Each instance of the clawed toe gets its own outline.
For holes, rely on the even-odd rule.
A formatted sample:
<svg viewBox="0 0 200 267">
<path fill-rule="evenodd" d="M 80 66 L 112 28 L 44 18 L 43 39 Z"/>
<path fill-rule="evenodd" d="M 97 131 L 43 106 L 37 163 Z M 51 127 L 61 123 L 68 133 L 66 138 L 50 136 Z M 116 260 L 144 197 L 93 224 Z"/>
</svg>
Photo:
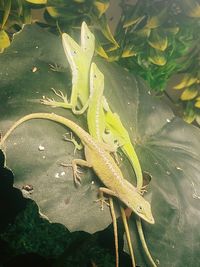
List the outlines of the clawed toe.
<svg viewBox="0 0 200 267">
<path fill-rule="evenodd" d="M 105 205 L 110 206 L 110 203 L 109 205 L 108 200 L 103 197 L 98 198 L 100 199 L 95 200 L 95 202 L 100 202 L 101 211 L 102 210 L 104 210 L 104 204 L 107 204 Z"/>
</svg>

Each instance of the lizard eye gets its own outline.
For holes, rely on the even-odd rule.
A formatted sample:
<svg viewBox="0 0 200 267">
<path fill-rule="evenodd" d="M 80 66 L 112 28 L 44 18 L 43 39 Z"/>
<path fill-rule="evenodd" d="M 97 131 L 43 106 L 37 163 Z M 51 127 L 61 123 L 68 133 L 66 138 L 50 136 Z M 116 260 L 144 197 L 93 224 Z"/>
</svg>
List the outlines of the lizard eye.
<svg viewBox="0 0 200 267">
<path fill-rule="evenodd" d="M 141 213 L 143 210 L 142 206 L 138 206 L 137 209 L 138 213 Z"/>
</svg>

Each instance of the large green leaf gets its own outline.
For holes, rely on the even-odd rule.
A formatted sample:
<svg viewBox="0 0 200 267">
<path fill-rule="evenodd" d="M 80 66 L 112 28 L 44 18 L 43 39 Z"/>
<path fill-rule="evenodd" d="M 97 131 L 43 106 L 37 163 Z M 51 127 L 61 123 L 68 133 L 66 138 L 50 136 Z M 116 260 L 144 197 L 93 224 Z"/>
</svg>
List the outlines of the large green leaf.
<svg viewBox="0 0 200 267">
<path fill-rule="evenodd" d="M 154 258 L 158 259 L 161 266 L 198 266 L 200 262 L 198 255 L 198 247 L 200 236 L 198 224 L 200 220 L 200 205 L 198 193 L 200 182 L 199 172 L 200 168 L 200 130 L 175 117 L 169 108 L 162 102 L 151 95 L 143 81 L 132 75 L 127 71 L 114 64 L 97 61 L 98 66 L 105 76 L 105 93 L 111 106 L 120 116 L 122 121 L 128 130 L 135 145 L 144 170 L 152 174 L 152 179 L 145 196 L 151 203 L 156 223 L 153 225 L 143 224 L 148 244 Z M 64 224 L 70 231 L 83 230 L 92 233 L 105 228 L 112 221 L 107 207 L 101 212 L 98 203 L 93 202 L 97 198 L 98 180 L 90 170 L 85 170 L 81 186 L 77 188 L 74 186 L 71 169 L 60 166 L 60 162 L 68 162 L 75 157 L 81 157 L 82 153 L 73 154 L 73 145 L 63 140 L 62 135 L 68 130 L 55 123 L 41 120 L 34 120 L 19 127 L 9 139 L 6 144 L 7 165 L 12 169 L 15 175 L 15 186 L 22 189 L 26 184 L 34 186 L 32 194 L 28 194 L 39 206 L 42 213 L 48 217 L 50 221 Z M 67 65 L 60 39 L 53 35 L 35 26 L 26 26 L 20 34 L 16 35 L 12 44 L 0 57 L 0 75 L 1 79 L 0 90 L 0 125 L 1 131 L 5 132 L 12 123 L 22 116 L 31 112 L 55 112 L 72 119 L 82 126 L 87 129 L 84 116 L 78 117 L 73 116 L 69 111 L 42 106 L 38 101 L 43 95 L 54 96 L 49 88 L 70 92 L 70 83 L 67 78 L 70 70 L 66 69 L 66 73 L 55 72 L 50 69 L 49 64 Z M 132 216 L 130 226 L 133 236 L 138 265 L 146 266 L 134 226 L 134 216 Z M 133 181 L 134 175 L 128 161 L 123 161 L 121 166 L 126 178 Z M 44 146 L 44 150 L 40 151 L 39 146 Z"/>
</svg>

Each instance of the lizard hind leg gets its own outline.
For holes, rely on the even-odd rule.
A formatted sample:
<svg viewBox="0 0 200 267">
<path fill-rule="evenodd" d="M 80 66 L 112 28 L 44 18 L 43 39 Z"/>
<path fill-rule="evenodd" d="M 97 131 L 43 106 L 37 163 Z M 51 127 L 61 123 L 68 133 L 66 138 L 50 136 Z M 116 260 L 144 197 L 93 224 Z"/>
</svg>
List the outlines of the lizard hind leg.
<svg viewBox="0 0 200 267">
<path fill-rule="evenodd" d="M 110 206 L 109 202 L 108 202 L 107 198 L 105 198 L 102 189 L 101 191 L 101 186 L 99 189 L 99 197 L 96 201 L 95 199 L 95 202 L 100 202 L 101 205 L 100 205 L 102 212 L 104 209 L 104 204 L 107 204 L 105 205 Z"/>
<path fill-rule="evenodd" d="M 103 206 L 105 203 L 108 207 L 109 205 L 109 204 L 105 199 L 104 195 L 103 195 L 104 193 L 108 195 L 115 196 L 117 195 L 113 192 L 113 191 L 109 189 L 104 187 L 100 187 L 99 190 L 99 195 L 100 195 L 99 199 L 98 199 L 94 202 L 101 202 L 101 210 L 105 209 L 103 207 Z"/>
<path fill-rule="evenodd" d="M 118 239 L 118 233 L 117 224 L 117 220 L 115 212 L 114 205 L 112 197 L 109 197 L 109 201 L 111 214 L 113 223 L 114 239 L 115 243 L 115 247 L 116 263 L 116 267 L 119 267 L 119 254 Z"/>
<path fill-rule="evenodd" d="M 73 143 L 75 148 L 74 149 L 74 155 L 76 152 L 76 150 L 80 150 L 84 148 L 83 147 L 82 143 L 78 143 L 73 136 L 72 131 L 70 134 L 70 138 L 67 137 L 67 134 L 64 135 L 64 140 L 69 142 Z"/>
</svg>

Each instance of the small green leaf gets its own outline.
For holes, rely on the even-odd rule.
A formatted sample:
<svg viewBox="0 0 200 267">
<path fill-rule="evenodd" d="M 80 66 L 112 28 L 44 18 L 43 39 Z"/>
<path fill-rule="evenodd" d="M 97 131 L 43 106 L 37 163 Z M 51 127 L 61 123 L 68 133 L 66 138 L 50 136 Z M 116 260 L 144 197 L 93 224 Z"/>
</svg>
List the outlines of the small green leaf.
<svg viewBox="0 0 200 267">
<path fill-rule="evenodd" d="M 110 28 L 107 22 L 105 15 L 101 16 L 101 18 L 97 21 L 96 22 L 98 25 L 100 30 L 107 39 L 108 40 L 116 46 L 116 48 L 120 46 L 119 45 L 115 39 L 112 33 L 111 32 Z"/>
<path fill-rule="evenodd" d="M 154 49 L 151 49 L 150 47 L 150 54 L 148 58 L 150 62 L 156 65 L 160 66 L 164 66 L 166 63 L 167 62 L 165 57 L 164 53 L 158 50 Z"/>
<path fill-rule="evenodd" d="M 194 99 L 198 94 L 198 88 L 195 86 L 190 86 L 192 87 L 187 87 L 183 92 L 181 95 L 181 100 L 185 101 Z"/>
<path fill-rule="evenodd" d="M 179 32 L 180 28 L 181 27 L 176 26 L 178 27 L 173 27 L 165 28 L 165 32 L 170 33 L 175 35 Z"/>
<path fill-rule="evenodd" d="M 158 16 L 152 16 L 154 17 L 149 17 L 148 21 L 147 22 L 146 27 L 150 28 L 151 29 L 156 28 L 160 25 Z"/>
<path fill-rule="evenodd" d="M 79 3 L 84 3 L 86 1 L 84 0 L 74 0 L 74 2 Z"/>
<path fill-rule="evenodd" d="M 123 25 L 123 28 L 126 28 L 136 24 L 137 23 L 141 22 L 145 17 L 146 16 L 138 16 L 134 15 L 134 16 L 130 18 L 126 21 L 125 22 Z"/>
<path fill-rule="evenodd" d="M 23 11 L 23 23 L 26 24 L 30 24 L 32 21 L 31 9 L 27 6 L 24 6 Z"/>
<path fill-rule="evenodd" d="M 181 79 L 178 84 L 173 87 L 173 88 L 178 90 L 181 89 L 186 88 L 184 87 L 189 87 L 195 83 L 196 83 L 198 79 L 196 78 L 198 77 L 196 77 L 190 73 L 185 73 L 183 77 Z"/>
<path fill-rule="evenodd" d="M 47 0 L 25 0 L 28 2 L 34 4 L 46 4 L 47 2 Z"/>
<path fill-rule="evenodd" d="M 193 0 L 183 0 L 182 5 L 183 8 L 187 16 L 188 15 L 189 17 L 193 17 L 196 18 L 200 17 L 200 5 L 197 1 Z"/>
<path fill-rule="evenodd" d="M 108 59 L 108 56 L 106 52 L 102 46 L 101 45 L 97 38 L 96 37 L 95 44 L 95 51 L 102 57 L 106 59 Z"/>
<path fill-rule="evenodd" d="M 158 13 L 152 16 L 149 16 L 149 17 L 145 26 L 146 27 L 150 28 L 151 29 L 157 28 L 158 27 L 162 24 L 166 17 L 167 13 L 167 8 L 166 8 L 162 10 Z"/>
<path fill-rule="evenodd" d="M 153 29 L 153 31 L 152 29 L 149 37 L 148 42 L 150 46 L 161 51 L 165 51 L 168 45 L 168 40 L 166 34 L 162 31 L 157 29 Z"/>
<path fill-rule="evenodd" d="M 191 123 L 194 121 L 196 116 L 194 108 L 193 101 L 188 101 L 187 103 L 186 101 L 186 106 L 183 116 L 184 121 L 185 121 L 190 124 Z"/>
<path fill-rule="evenodd" d="M 99 18 L 105 13 L 108 8 L 110 4 L 109 1 L 103 2 L 99 1 L 95 1 L 94 4 L 96 8 L 97 9 L 99 14 Z"/>
<path fill-rule="evenodd" d="M 121 57 L 124 58 L 135 56 L 137 53 L 135 47 L 134 48 L 133 44 L 129 45 L 125 46 L 125 47 L 122 53 Z"/>
<path fill-rule="evenodd" d="M 189 114 L 185 114 L 183 117 L 184 121 L 190 124 L 194 121 L 195 117 L 195 115 L 193 111 L 192 110 Z"/>
<path fill-rule="evenodd" d="M 200 99 L 195 102 L 195 107 L 199 109 L 200 109 Z"/>
<path fill-rule="evenodd" d="M 52 18 L 56 18 L 59 17 L 60 13 L 59 13 L 57 8 L 50 6 L 48 7 L 46 7 L 46 9 L 49 14 Z"/>
<path fill-rule="evenodd" d="M 195 116 L 197 117 L 195 118 L 197 123 L 198 123 L 199 127 L 200 125 L 200 115 L 199 114 Z"/>
<path fill-rule="evenodd" d="M 3 30 L 1 30 L 0 33 L 0 50 L 2 51 L 10 45 L 10 40 L 7 33 Z"/>
<path fill-rule="evenodd" d="M 137 31 L 136 33 L 139 37 L 148 38 L 150 36 L 151 30 L 151 29 L 144 27 L 146 28 L 142 28 L 142 29 Z"/>
<path fill-rule="evenodd" d="M 4 12 L 3 19 L 1 27 L 3 29 L 5 24 L 6 24 L 8 18 L 10 13 L 11 5 L 11 0 L 6 0 L 4 3 Z"/>
</svg>

